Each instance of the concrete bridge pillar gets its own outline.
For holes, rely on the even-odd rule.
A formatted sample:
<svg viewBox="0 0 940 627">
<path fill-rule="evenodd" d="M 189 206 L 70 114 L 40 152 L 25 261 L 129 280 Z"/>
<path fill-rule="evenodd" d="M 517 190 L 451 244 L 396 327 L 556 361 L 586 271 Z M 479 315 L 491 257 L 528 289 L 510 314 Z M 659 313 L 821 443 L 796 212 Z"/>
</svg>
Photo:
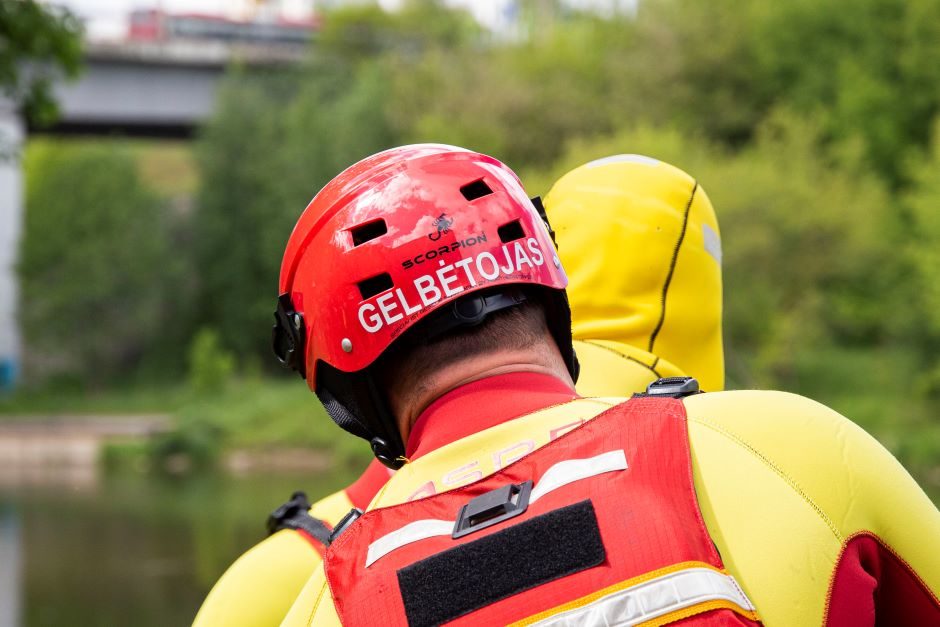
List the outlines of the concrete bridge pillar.
<svg viewBox="0 0 940 627">
<path fill-rule="evenodd" d="M 21 166 L 25 135 L 24 125 L 12 103 L 0 97 L 0 393 L 13 388 L 19 369 L 21 346 L 17 320 L 18 284 L 16 277 L 16 262 L 23 215 L 23 180 Z"/>
</svg>

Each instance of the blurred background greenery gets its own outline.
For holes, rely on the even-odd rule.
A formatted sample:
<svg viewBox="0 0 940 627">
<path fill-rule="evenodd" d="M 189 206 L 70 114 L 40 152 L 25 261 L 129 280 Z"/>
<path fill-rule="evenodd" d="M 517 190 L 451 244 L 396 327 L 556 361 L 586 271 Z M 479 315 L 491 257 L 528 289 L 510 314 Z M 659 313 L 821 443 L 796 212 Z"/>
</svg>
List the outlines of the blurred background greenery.
<svg viewBox="0 0 940 627">
<path fill-rule="evenodd" d="M 940 396 L 940 132 L 934 130 L 940 105 L 940 4 L 934 0 L 814 0 L 768 3 L 757 0 L 646 0 L 627 13 L 578 12 L 550 2 L 523 3 L 522 32 L 498 38 L 460 11 L 430 0 L 413 0 L 394 13 L 365 3 L 327 13 L 306 64 L 277 72 L 231 67 L 212 118 L 194 144 L 123 140 L 34 139 L 26 153 L 27 213 L 20 258 L 26 351 L 24 390 L 0 401 L 4 413 L 55 407 L 162 409 L 176 413 L 181 439 L 213 431 L 214 447 L 334 443 L 332 428 L 299 381 L 279 380 L 268 350 L 268 330 L 282 247 L 294 221 L 314 193 L 345 166 L 375 151 L 406 142 L 433 141 L 459 144 L 498 156 L 522 173 L 530 193 L 543 195 L 557 176 L 587 160 L 624 151 L 667 160 L 695 174 L 718 208 L 725 249 L 725 325 L 730 387 L 775 387 L 807 394 L 836 407 L 880 437 L 925 484 L 940 483 L 940 426 L 933 411 Z"/>
<path fill-rule="evenodd" d="M 27 212 L 19 266 L 25 339 L 24 383 L 16 393 L 0 398 L 0 414 L 166 412 L 174 417 L 173 429 L 141 447 L 113 447 L 107 458 L 119 469 L 158 469 L 183 456 L 186 468 L 213 468 L 230 450 L 299 447 L 329 451 L 344 479 L 368 459 L 367 447 L 337 431 L 301 381 L 276 370 L 268 345 L 281 253 L 293 223 L 311 197 L 340 169 L 369 154 L 397 144 L 427 141 L 453 143 L 495 155 L 520 172 L 531 194 L 544 194 L 557 177 L 585 161 L 618 153 L 641 153 L 670 162 L 692 173 L 711 195 L 722 227 L 725 287 L 725 343 L 730 388 L 777 388 L 805 394 L 836 408 L 882 440 L 936 499 L 940 491 L 940 144 L 940 3 L 936 0 L 642 0 L 626 12 L 578 12 L 557 1 L 521 2 L 520 32 L 497 37 L 463 12 L 433 0 L 410 0 L 394 13 L 366 3 L 338 7 L 327 15 L 303 65 L 278 71 L 231 67 L 218 95 L 215 113 L 194 144 L 120 139 L 30 139 L 25 156 Z M 228 552 L 202 567 L 201 585 L 208 586 L 231 557 Z"/>
</svg>

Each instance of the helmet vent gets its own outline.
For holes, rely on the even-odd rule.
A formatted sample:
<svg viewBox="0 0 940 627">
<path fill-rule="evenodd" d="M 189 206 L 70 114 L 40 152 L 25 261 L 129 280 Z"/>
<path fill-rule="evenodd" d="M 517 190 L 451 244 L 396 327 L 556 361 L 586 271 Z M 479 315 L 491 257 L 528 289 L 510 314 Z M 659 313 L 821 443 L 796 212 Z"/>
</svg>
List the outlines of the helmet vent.
<svg viewBox="0 0 940 627">
<path fill-rule="evenodd" d="M 392 288 L 394 284 L 389 273 L 383 273 L 361 281 L 357 284 L 363 300 L 366 300 L 380 293 Z"/>
<path fill-rule="evenodd" d="M 369 241 L 377 238 L 387 233 L 387 226 L 383 218 L 350 229 L 353 240 L 354 247 L 359 246 Z"/>
<path fill-rule="evenodd" d="M 493 192 L 483 179 L 479 179 L 461 187 L 460 190 L 461 193 L 467 201 L 472 201 L 479 198 L 492 194 Z"/>
<path fill-rule="evenodd" d="M 526 236 L 519 220 L 516 220 L 499 227 L 497 231 L 501 242 L 506 243 L 520 239 Z"/>
</svg>

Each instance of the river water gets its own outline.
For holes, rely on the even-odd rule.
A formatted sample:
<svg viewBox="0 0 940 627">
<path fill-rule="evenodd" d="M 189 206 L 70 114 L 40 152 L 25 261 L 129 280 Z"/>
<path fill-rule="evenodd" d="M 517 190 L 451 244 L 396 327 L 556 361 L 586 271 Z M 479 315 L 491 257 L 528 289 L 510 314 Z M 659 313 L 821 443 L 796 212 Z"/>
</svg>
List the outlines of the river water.
<svg viewBox="0 0 940 627">
<path fill-rule="evenodd" d="M 351 468 L 318 475 L 258 475 L 239 477 L 216 474 L 182 478 L 130 473 L 62 486 L 0 487 L 0 627 L 51 626 L 188 626 L 212 584 L 239 554 L 264 537 L 265 516 L 297 489 L 305 489 L 312 500 L 345 486 L 356 474 Z"/>
<path fill-rule="evenodd" d="M 0 487 L 0 627 L 49 626 L 92 627 L 189 625 L 212 584 L 238 555 L 264 537 L 265 516 L 297 489 L 305 489 L 312 501 L 345 486 L 356 475 L 355 469 L 339 469 L 314 476 L 273 474 L 238 477 L 216 474 L 179 478 L 130 473 L 83 479 L 57 487 L 46 484 L 29 487 Z M 936 503 L 940 494 L 932 494 Z"/>
</svg>

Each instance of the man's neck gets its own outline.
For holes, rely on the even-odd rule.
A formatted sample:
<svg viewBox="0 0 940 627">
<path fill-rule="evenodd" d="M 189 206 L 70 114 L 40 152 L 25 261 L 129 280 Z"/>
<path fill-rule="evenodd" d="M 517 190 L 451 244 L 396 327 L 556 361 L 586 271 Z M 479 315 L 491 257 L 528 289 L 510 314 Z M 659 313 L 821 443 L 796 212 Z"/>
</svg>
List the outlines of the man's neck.
<svg viewBox="0 0 940 627">
<path fill-rule="evenodd" d="M 413 460 L 431 451 L 472 434 L 544 408 L 573 400 L 577 395 L 571 384 L 549 374 L 519 371 L 494 375 L 465 383 L 434 400 L 417 419 L 406 442 L 406 457 Z"/>
<path fill-rule="evenodd" d="M 408 442 L 408 437 L 418 418 L 435 400 L 462 386 L 491 377 L 516 373 L 526 373 L 555 377 L 573 391 L 574 384 L 556 348 L 553 352 L 533 350 L 503 351 L 486 355 L 479 355 L 469 359 L 449 364 L 435 373 L 431 379 L 415 387 L 403 398 L 392 398 L 393 406 L 404 442 Z"/>
</svg>

